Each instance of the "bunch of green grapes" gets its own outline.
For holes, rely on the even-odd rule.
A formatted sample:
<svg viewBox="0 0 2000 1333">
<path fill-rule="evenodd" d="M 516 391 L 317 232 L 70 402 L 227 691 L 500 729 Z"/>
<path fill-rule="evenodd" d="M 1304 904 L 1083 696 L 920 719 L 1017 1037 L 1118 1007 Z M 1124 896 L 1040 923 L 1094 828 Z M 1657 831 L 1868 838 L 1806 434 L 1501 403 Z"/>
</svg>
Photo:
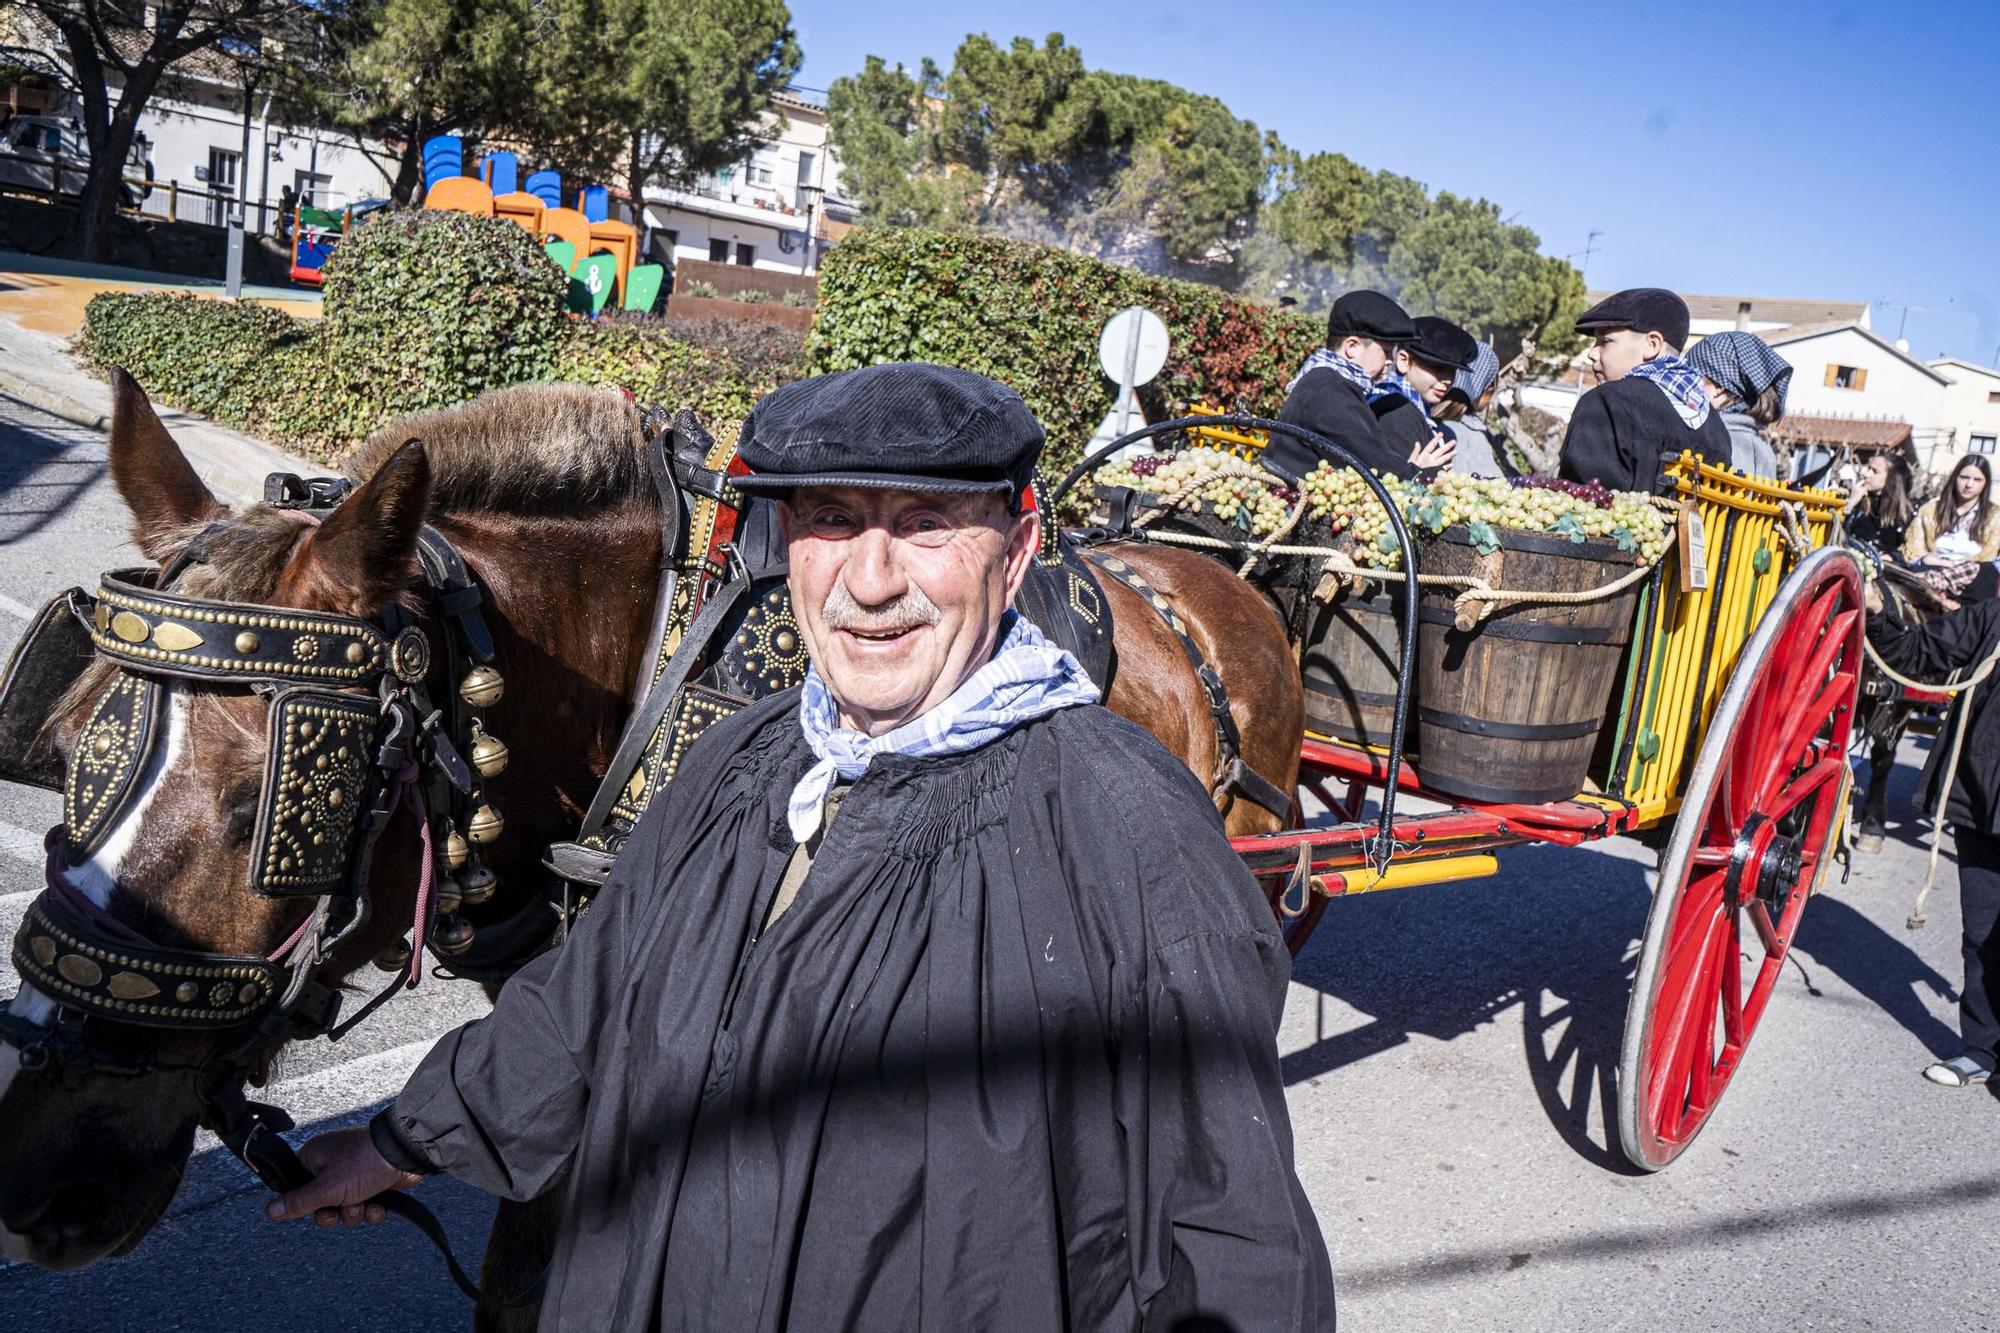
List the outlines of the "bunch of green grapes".
<svg viewBox="0 0 2000 1333">
<path fill-rule="evenodd" d="M 1221 520 L 1256 538 L 1267 536 L 1281 527 L 1297 497 L 1274 477 L 1212 476 L 1190 493 L 1182 490 L 1203 474 L 1228 465 L 1240 465 L 1242 460 L 1234 455 L 1203 447 L 1165 455 L 1145 456 L 1100 467 L 1095 476 L 1100 486 L 1124 486 L 1157 496 L 1179 495 L 1182 507 L 1205 507 Z"/>
<path fill-rule="evenodd" d="M 1609 491 L 1595 483 L 1571 483 L 1542 478 L 1495 479 L 1445 471 L 1433 479 L 1410 511 L 1418 523 L 1433 533 L 1464 525 L 1476 546 L 1488 551 L 1498 548 L 1496 529 L 1508 529 L 1566 537 L 1573 542 L 1599 541 L 1612 543 L 1650 563 L 1665 552 L 1668 536 L 1665 520 L 1644 495 Z"/>
</svg>

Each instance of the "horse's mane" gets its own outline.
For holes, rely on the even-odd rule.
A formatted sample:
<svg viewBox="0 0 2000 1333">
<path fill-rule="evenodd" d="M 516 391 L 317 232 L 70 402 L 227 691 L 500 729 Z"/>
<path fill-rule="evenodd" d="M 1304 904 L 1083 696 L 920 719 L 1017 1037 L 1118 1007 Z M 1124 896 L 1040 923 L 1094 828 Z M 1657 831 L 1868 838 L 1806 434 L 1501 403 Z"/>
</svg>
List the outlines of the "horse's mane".
<svg viewBox="0 0 2000 1333">
<path fill-rule="evenodd" d="M 652 504 L 654 495 L 641 454 L 643 443 L 639 412 L 620 390 L 568 384 L 532 384 L 488 392 L 460 406 L 404 418 L 374 433 L 342 458 L 341 471 L 356 482 L 367 479 L 403 443 L 413 438 L 423 441 L 432 468 L 433 510 L 440 513 L 497 512 L 533 515 L 586 514 L 632 498 Z"/>
</svg>

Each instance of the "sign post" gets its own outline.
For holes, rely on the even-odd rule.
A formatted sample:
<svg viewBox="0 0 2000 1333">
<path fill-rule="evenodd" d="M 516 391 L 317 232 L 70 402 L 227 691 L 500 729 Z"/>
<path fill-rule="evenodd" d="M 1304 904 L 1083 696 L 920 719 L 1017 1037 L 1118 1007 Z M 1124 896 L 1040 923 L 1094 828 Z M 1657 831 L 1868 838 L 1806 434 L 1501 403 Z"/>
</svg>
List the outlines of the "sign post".
<svg viewBox="0 0 2000 1333">
<path fill-rule="evenodd" d="M 1117 312 L 1106 322 L 1099 339 L 1099 358 L 1102 371 L 1119 387 L 1116 402 L 1087 444 L 1086 452 L 1094 450 L 1146 424 L 1135 394 L 1138 386 L 1151 382 L 1164 366 L 1170 344 L 1165 324 L 1155 313 L 1136 305 Z"/>
</svg>

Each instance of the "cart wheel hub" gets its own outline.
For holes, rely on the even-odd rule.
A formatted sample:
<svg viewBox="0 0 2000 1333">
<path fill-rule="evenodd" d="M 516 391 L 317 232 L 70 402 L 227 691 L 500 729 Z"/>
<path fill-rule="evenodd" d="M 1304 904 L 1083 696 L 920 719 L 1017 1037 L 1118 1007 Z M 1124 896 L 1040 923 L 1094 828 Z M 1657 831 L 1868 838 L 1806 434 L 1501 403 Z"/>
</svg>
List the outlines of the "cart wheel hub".
<svg viewBox="0 0 2000 1333">
<path fill-rule="evenodd" d="M 1780 836 L 1772 839 L 1759 864 L 1755 892 L 1775 913 L 1798 884 L 1803 867 L 1803 854 L 1800 844 L 1794 839 Z"/>
</svg>

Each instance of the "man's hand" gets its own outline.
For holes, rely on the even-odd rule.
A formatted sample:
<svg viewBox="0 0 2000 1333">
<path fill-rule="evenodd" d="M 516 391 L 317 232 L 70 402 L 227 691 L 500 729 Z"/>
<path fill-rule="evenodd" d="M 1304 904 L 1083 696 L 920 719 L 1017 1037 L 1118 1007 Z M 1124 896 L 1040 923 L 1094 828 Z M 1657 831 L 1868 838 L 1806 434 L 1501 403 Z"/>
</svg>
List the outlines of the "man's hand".
<svg viewBox="0 0 2000 1333">
<path fill-rule="evenodd" d="M 1865 581 L 1864 599 L 1867 612 L 1871 615 L 1879 615 L 1883 613 L 1884 603 L 1879 584 L 1879 579 L 1870 578 Z"/>
<path fill-rule="evenodd" d="M 1409 460 L 1417 469 L 1424 470 L 1448 466 L 1455 455 L 1456 443 L 1442 432 L 1438 432 L 1426 443 L 1420 443 L 1414 447 Z"/>
<path fill-rule="evenodd" d="M 423 1178 L 399 1170 L 380 1157 L 365 1127 L 331 1132 L 311 1139 L 300 1150 L 300 1159 L 315 1176 L 311 1182 L 280 1197 L 267 1206 L 267 1216 L 276 1221 L 289 1221 L 313 1215 L 320 1228 L 379 1224 L 387 1215 L 382 1205 L 367 1202 L 383 1192 L 411 1188 Z"/>
</svg>

